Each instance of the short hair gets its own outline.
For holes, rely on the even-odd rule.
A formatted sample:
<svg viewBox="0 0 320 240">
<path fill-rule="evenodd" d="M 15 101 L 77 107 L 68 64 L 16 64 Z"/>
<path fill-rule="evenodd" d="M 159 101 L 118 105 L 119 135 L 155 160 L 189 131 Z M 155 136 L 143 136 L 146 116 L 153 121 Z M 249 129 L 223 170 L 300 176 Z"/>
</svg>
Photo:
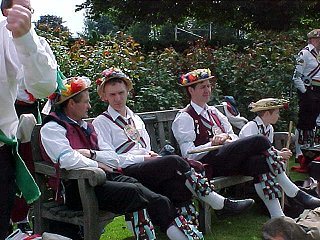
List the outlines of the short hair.
<svg viewBox="0 0 320 240">
<path fill-rule="evenodd" d="M 270 109 L 266 110 L 258 111 L 257 114 L 260 118 L 261 117 L 265 114 L 263 113 L 269 112 L 271 116 L 272 113 L 273 115 L 273 112 L 277 109 Z"/>
<path fill-rule="evenodd" d="M 128 85 L 126 81 L 120 78 L 111 78 L 111 79 L 105 82 L 105 84 L 104 89 L 105 87 L 105 86 L 109 84 L 109 85 L 113 85 L 117 83 L 124 83 L 127 88 L 128 88 Z"/>
<path fill-rule="evenodd" d="M 81 100 L 83 96 L 83 93 L 90 90 L 87 89 L 83 91 L 78 94 L 77 94 L 69 99 L 68 99 L 60 104 L 56 106 L 61 110 L 64 109 L 68 104 L 68 102 L 72 99 L 75 103 L 79 103 Z"/>
<path fill-rule="evenodd" d="M 11 8 L 13 4 L 12 0 L 2 0 L 1 5 L 1 9 L 3 16 L 4 14 L 4 10 L 7 9 Z"/>
</svg>

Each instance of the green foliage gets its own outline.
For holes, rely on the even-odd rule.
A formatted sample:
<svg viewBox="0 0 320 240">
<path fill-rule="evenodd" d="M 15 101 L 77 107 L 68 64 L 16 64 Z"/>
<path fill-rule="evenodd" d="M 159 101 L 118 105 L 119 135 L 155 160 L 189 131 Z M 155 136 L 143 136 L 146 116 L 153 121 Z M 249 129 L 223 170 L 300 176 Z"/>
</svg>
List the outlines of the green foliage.
<svg viewBox="0 0 320 240">
<path fill-rule="evenodd" d="M 178 86 L 177 80 L 180 75 L 196 68 L 209 68 L 218 79 L 211 103 L 219 103 L 225 95 L 233 95 L 238 103 L 242 115 L 248 118 L 254 117 L 247 109 L 249 103 L 265 97 L 283 97 L 291 99 L 290 110 L 282 114 L 282 118 L 275 130 L 286 130 L 288 120 L 295 120 L 297 109 L 296 97 L 291 85 L 291 78 L 294 68 L 294 56 L 306 43 L 305 38 L 306 30 L 277 33 L 270 31 L 253 31 L 243 36 L 247 44 L 232 44 L 220 47 L 210 45 L 208 42 L 201 40 L 191 43 L 182 51 L 177 51 L 171 47 L 144 53 L 139 43 L 135 41 L 132 37 L 120 32 L 113 36 L 109 35 L 103 36 L 99 35 L 95 41 L 87 41 L 83 39 L 71 41 L 67 32 L 61 32 L 58 39 L 52 31 L 40 31 L 40 34 L 48 39 L 52 47 L 62 71 L 67 76 L 78 76 L 85 75 L 95 81 L 103 70 L 112 66 L 121 68 L 132 80 L 134 88 L 129 98 L 128 104 L 134 111 L 141 112 L 183 107 L 188 101 L 184 94 L 184 89 Z M 101 113 L 105 108 L 105 104 L 101 102 L 95 91 L 95 82 L 91 91 L 92 106 L 91 116 L 95 116 Z"/>
<path fill-rule="evenodd" d="M 124 1 L 110 0 L 87 0 L 79 6 L 79 9 L 86 9 L 91 16 L 97 18 L 102 14 L 108 14 L 120 28 L 124 29 L 134 23 L 139 22 L 161 25 L 169 21 L 176 24 L 183 22 L 186 17 L 192 17 L 203 22 L 212 22 L 221 25 L 243 30 L 261 29 L 268 30 L 286 31 L 301 26 L 301 19 L 313 17 L 320 14 L 318 13 L 320 3 L 316 1 L 293 0 L 272 1 L 250 0 L 251 1 L 227 0 L 222 0 L 218 1 L 206 0 L 197 1 L 193 0 L 176 1 L 168 0 L 162 0 L 158 1 L 150 0 L 128 0 Z"/>
</svg>

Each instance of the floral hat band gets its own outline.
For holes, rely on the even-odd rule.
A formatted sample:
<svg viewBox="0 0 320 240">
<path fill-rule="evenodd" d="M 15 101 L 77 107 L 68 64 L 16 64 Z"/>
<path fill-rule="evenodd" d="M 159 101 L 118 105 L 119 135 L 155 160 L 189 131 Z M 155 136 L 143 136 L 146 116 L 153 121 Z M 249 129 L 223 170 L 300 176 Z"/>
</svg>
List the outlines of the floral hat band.
<svg viewBox="0 0 320 240">
<path fill-rule="evenodd" d="M 97 88 L 98 93 L 100 97 L 103 95 L 104 87 L 106 83 L 112 79 L 119 79 L 123 80 L 126 84 L 128 88 L 128 92 L 129 91 L 133 88 L 132 83 L 129 77 L 120 70 L 120 69 L 112 67 L 112 68 L 107 69 L 105 70 L 101 73 L 103 77 L 96 80 Z"/>
<path fill-rule="evenodd" d="M 197 69 L 181 76 L 178 81 L 180 85 L 185 87 L 194 84 L 204 81 L 209 80 L 216 80 L 215 76 L 212 76 L 211 73 L 210 69 Z"/>
<path fill-rule="evenodd" d="M 256 112 L 268 110 L 280 108 L 284 108 L 287 109 L 289 101 L 285 100 L 286 99 L 268 98 L 264 98 L 266 99 L 262 99 L 254 103 L 255 102 L 250 103 L 249 107 L 251 112 Z"/>
<path fill-rule="evenodd" d="M 56 104 L 60 104 L 78 94 L 87 89 L 91 86 L 91 82 L 89 78 L 83 76 L 81 77 L 74 77 L 68 78 L 63 80 L 62 83 L 63 85 L 61 90 L 60 88 L 60 97 L 58 102 L 56 102 Z"/>
</svg>

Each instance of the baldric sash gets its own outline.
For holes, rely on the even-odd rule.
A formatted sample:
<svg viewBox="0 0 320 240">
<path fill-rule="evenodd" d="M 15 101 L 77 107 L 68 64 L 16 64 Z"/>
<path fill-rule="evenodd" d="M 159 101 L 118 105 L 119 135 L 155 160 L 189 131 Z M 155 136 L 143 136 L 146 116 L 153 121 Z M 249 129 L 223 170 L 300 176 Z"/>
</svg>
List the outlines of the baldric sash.
<svg viewBox="0 0 320 240">
<path fill-rule="evenodd" d="M 102 115 L 106 117 L 124 131 L 128 139 L 127 141 L 123 143 L 118 147 L 117 147 L 115 151 L 119 154 L 128 152 L 130 150 L 138 143 L 144 148 L 146 148 L 146 144 L 143 138 L 136 132 L 134 131 L 137 131 L 135 127 L 134 121 L 130 118 L 129 120 L 129 124 L 120 116 L 118 117 L 114 120 L 111 116 L 107 111 L 103 112 Z"/>
</svg>

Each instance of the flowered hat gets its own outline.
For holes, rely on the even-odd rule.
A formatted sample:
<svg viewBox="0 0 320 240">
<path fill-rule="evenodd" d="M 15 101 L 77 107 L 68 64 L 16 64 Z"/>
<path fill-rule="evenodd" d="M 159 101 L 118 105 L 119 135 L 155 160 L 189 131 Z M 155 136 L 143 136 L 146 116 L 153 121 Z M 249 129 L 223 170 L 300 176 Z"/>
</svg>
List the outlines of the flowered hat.
<svg viewBox="0 0 320 240">
<path fill-rule="evenodd" d="M 307 34 L 308 39 L 313 38 L 320 38 L 320 29 L 315 29 L 311 31 Z"/>
<path fill-rule="evenodd" d="M 216 80 L 215 76 L 212 76 L 211 73 L 210 69 L 196 69 L 196 70 L 189 72 L 188 73 L 181 76 L 178 81 L 180 83 L 178 84 L 185 87 L 194 84 L 199 83 L 203 81 L 210 80 Z"/>
<path fill-rule="evenodd" d="M 60 104 L 89 88 L 91 84 L 91 82 L 89 78 L 85 77 L 81 76 L 83 77 L 73 77 L 65 79 L 62 81 L 63 87 L 60 91 L 59 97 L 57 102 L 54 104 Z"/>
<path fill-rule="evenodd" d="M 133 88 L 132 83 L 129 77 L 120 70 L 120 69 L 112 67 L 113 68 L 105 69 L 102 73 L 103 77 L 96 80 L 97 87 L 97 91 L 100 97 L 104 96 L 103 95 L 104 87 L 107 81 L 108 81 L 115 78 L 124 80 L 126 83 L 129 91 Z"/>
<path fill-rule="evenodd" d="M 255 102 L 250 103 L 249 107 L 251 112 L 257 112 L 261 111 L 274 109 L 281 108 L 288 108 L 288 101 L 284 99 L 270 98 L 264 98 L 266 99 L 262 99 L 254 103 Z"/>
</svg>

